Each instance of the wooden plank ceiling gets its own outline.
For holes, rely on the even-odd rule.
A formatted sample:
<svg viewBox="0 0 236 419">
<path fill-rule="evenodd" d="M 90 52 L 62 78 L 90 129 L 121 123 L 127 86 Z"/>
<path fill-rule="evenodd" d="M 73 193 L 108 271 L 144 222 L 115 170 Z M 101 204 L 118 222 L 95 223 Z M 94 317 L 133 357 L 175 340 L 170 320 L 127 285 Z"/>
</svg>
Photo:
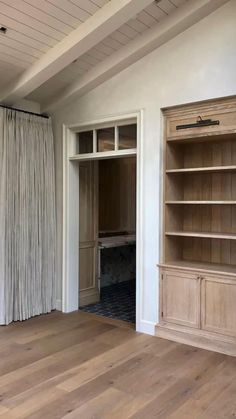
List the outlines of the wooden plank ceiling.
<svg viewBox="0 0 236 419">
<path fill-rule="evenodd" d="M 0 25 L 7 26 L 7 34 L 0 34 L 0 88 L 21 74 L 53 47 L 75 29 L 102 8 L 110 0 L 0 0 Z M 28 96 L 29 99 L 41 102 L 52 96 L 61 89 L 71 83 L 74 79 L 88 71 L 99 63 L 150 28 L 157 24 L 188 0 L 162 0 L 155 1 L 109 36 L 44 84 Z"/>
<path fill-rule="evenodd" d="M 94 14 L 110 0 L 8 0 L 0 1 L 0 25 L 7 27 L 7 34 L 0 34 L 0 87 L 5 85 L 8 81 L 21 73 L 31 65 L 46 52 Z"/>
</svg>

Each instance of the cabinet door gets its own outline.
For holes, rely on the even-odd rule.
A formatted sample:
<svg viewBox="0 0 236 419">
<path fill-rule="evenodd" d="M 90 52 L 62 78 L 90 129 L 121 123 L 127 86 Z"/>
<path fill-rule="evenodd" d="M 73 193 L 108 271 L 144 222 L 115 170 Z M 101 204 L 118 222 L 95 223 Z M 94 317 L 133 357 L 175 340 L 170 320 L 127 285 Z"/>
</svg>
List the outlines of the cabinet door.
<svg viewBox="0 0 236 419">
<path fill-rule="evenodd" d="M 177 272 L 170 270 L 164 270 L 162 273 L 163 277 L 162 282 L 162 315 L 163 321 L 187 326 L 196 328 L 200 327 L 200 278 L 195 274 L 183 272 Z"/>
<path fill-rule="evenodd" d="M 202 288 L 201 319 L 202 329 L 209 331 L 220 333 L 225 335 L 236 336 L 236 282 L 234 279 L 230 279 L 209 277 L 204 277 L 202 280 Z"/>
</svg>

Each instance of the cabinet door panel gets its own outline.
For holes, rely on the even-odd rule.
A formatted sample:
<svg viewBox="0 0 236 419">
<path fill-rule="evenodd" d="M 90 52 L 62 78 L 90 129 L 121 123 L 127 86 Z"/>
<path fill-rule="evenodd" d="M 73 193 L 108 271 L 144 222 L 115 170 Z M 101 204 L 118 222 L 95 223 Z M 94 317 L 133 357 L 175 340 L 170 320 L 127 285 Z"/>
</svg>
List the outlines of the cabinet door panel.
<svg viewBox="0 0 236 419">
<path fill-rule="evenodd" d="M 236 281 L 232 279 L 225 279 L 206 277 L 202 281 L 202 302 L 201 315 L 202 329 L 227 335 L 236 336 Z"/>
<path fill-rule="evenodd" d="M 198 328 L 200 324 L 200 281 L 197 275 L 182 273 L 166 270 L 163 274 L 163 282 L 162 286 L 163 300 L 163 320 L 167 322 Z"/>
</svg>

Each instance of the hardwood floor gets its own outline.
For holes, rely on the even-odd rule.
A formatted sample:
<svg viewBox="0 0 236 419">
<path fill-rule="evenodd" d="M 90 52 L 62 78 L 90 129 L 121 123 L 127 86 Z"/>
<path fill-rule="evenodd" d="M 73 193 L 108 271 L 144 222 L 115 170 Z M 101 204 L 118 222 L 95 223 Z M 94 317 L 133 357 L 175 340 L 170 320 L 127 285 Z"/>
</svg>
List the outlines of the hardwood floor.
<svg viewBox="0 0 236 419">
<path fill-rule="evenodd" d="M 211 419 L 232 418 L 236 416 L 236 358 L 223 355 L 149 336 L 136 333 L 128 326 L 121 322 L 108 320 L 80 312 L 66 315 L 56 312 L 49 315 L 41 316 L 27 321 L 0 328 L 0 418 L 9 419 L 23 418 L 42 419 L 64 418 L 69 419 L 124 419 L 122 418 L 145 419 L 157 418 L 186 419 L 192 418 Z"/>
</svg>

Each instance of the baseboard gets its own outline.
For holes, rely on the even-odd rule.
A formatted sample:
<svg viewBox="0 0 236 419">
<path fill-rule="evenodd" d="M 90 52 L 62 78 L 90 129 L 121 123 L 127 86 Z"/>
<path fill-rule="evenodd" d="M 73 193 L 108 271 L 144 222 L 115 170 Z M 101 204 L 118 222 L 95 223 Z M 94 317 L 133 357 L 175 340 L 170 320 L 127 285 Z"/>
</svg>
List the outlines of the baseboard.
<svg viewBox="0 0 236 419">
<path fill-rule="evenodd" d="M 142 320 L 136 326 L 136 331 L 139 332 L 154 336 L 155 336 L 155 329 L 156 323 L 150 321 Z"/>
<path fill-rule="evenodd" d="M 58 299 L 56 301 L 56 310 L 58 311 L 62 311 L 62 300 Z"/>
<path fill-rule="evenodd" d="M 99 292 L 95 289 L 96 290 L 91 289 L 93 290 L 88 290 L 80 291 L 79 302 L 79 306 L 81 307 L 86 305 L 95 303 L 99 301 L 100 300 L 100 296 Z"/>
<path fill-rule="evenodd" d="M 188 331 L 177 328 L 165 326 L 159 324 L 155 327 L 156 331 L 156 336 L 162 338 L 184 344 L 216 352 L 221 353 L 232 356 L 236 356 L 236 339 L 232 338 L 225 339 L 225 337 L 220 338 L 220 336 L 213 336 L 213 334 L 206 335 L 206 333 L 201 333 L 201 331 L 193 330 Z"/>
</svg>

